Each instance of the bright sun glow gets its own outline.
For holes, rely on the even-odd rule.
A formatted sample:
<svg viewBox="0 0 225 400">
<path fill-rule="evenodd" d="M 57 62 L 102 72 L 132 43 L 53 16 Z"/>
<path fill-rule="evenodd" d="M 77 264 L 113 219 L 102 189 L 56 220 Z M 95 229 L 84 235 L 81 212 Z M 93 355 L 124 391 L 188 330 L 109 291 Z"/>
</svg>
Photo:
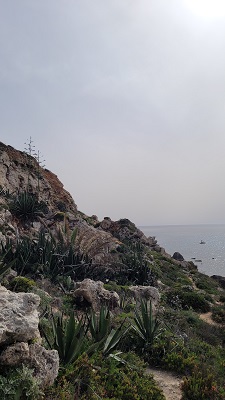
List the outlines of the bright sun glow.
<svg viewBox="0 0 225 400">
<path fill-rule="evenodd" d="M 225 0 L 185 0 L 186 6 L 195 14 L 203 18 L 212 19 L 225 17 Z"/>
</svg>

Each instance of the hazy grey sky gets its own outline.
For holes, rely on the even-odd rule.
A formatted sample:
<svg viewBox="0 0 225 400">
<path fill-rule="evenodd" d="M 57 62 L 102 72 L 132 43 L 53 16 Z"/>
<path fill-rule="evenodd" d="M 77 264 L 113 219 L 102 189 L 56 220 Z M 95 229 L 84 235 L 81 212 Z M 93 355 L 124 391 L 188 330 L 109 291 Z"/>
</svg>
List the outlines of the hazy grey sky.
<svg viewBox="0 0 225 400">
<path fill-rule="evenodd" d="M 23 151 L 25 142 L 30 135 L 46 160 L 46 167 L 57 174 L 67 190 L 71 193 L 80 210 L 90 215 L 97 214 L 101 220 L 105 215 L 115 219 L 127 217 L 139 225 L 208 223 L 225 223 L 225 4 L 224 0 L 13 0 L 0 0 L 0 140 Z"/>
</svg>

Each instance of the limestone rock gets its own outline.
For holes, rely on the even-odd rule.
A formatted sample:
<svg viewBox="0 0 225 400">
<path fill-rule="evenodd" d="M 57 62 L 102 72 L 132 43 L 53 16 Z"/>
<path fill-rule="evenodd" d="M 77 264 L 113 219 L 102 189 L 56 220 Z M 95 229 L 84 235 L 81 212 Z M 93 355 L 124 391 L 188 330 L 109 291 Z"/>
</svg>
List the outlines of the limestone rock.
<svg viewBox="0 0 225 400">
<path fill-rule="evenodd" d="M 139 301 L 143 299 L 150 300 L 151 300 L 153 308 L 153 310 L 155 310 L 159 304 L 160 298 L 159 290 L 155 287 L 151 286 L 143 286 L 139 285 L 141 286 L 131 286 L 130 285 L 129 290 L 136 300 Z"/>
<path fill-rule="evenodd" d="M 58 208 L 58 204 L 66 204 L 66 208 L 76 213 L 77 208 L 71 196 L 63 187 L 63 185 L 59 180 L 55 174 L 44 168 L 42 169 L 35 158 L 29 159 L 29 156 L 24 152 L 19 151 L 10 146 L 8 146 L 0 142 L 0 185 L 5 192 L 15 193 L 19 190 L 27 190 L 28 174 L 29 176 L 29 190 L 35 193 L 38 189 L 39 196 L 48 206 L 49 210 L 53 211 Z M 10 220 L 10 214 L 6 217 Z"/>
<path fill-rule="evenodd" d="M 58 374 L 59 366 L 59 358 L 57 350 L 47 350 L 38 344 L 31 344 L 29 347 L 28 343 L 23 342 L 19 342 L 7 347 L 2 353 L 0 357 L 0 364 L 2 365 L 15 367 L 23 364 L 34 370 L 33 375 L 37 378 L 40 383 L 40 387 L 45 387 L 53 384 Z"/>
<path fill-rule="evenodd" d="M 36 295 L 31 293 L 14 293 L 8 290 L 4 287 L 0 285 L 0 345 L 4 344 L 8 344 L 16 342 L 28 341 L 35 338 L 39 338 L 40 334 L 38 329 L 38 325 L 39 321 L 37 308 L 40 302 L 40 298 Z"/>
<path fill-rule="evenodd" d="M 1 365 L 12 366 L 12 367 L 20 365 L 26 361 L 29 357 L 29 347 L 28 343 L 22 342 L 18 342 L 8 347 L 1 353 L 0 358 L 0 363 Z"/>
<path fill-rule="evenodd" d="M 106 304 L 112 309 L 118 306 L 119 302 L 119 295 L 115 292 L 104 289 L 104 283 L 100 281 L 94 281 L 90 279 L 85 279 L 81 282 L 78 282 L 75 290 L 73 294 L 74 298 L 80 303 L 85 302 L 92 307 L 95 311 L 99 310 L 102 304 Z"/>
<path fill-rule="evenodd" d="M 47 350 L 39 344 L 33 344 L 29 346 L 29 364 L 31 368 L 34 368 L 34 374 L 36 378 L 40 380 L 42 387 L 48 386 L 53 384 L 58 374 L 59 366 L 59 356 L 57 350 Z"/>
</svg>

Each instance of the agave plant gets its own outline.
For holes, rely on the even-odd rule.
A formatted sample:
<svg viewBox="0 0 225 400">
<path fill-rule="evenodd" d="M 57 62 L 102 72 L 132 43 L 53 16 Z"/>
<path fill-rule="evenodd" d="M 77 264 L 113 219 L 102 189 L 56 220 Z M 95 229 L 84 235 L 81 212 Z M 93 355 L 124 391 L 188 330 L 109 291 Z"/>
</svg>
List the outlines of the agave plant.
<svg viewBox="0 0 225 400">
<path fill-rule="evenodd" d="M 104 356 L 108 356 L 112 355 L 112 353 L 119 345 L 121 341 L 126 334 L 130 328 L 130 327 L 123 329 L 123 322 L 118 329 L 112 329 L 108 336 L 107 337 L 103 347 L 102 352 Z"/>
<path fill-rule="evenodd" d="M 99 316 L 96 316 L 96 314 L 93 310 L 91 313 L 91 316 L 89 320 L 89 329 L 91 334 L 94 341 L 94 345 L 89 348 L 87 352 L 89 354 L 94 350 L 101 351 L 104 356 L 108 356 L 112 354 L 112 353 L 118 346 L 129 328 L 123 329 L 124 322 L 116 329 L 112 329 L 111 325 L 110 314 L 109 308 L 103 305 L 100 310 Z"/>
<path fill-rule="evenodd" d="M 92 309 L 90 316 L 89 322 L 89 326 L 90 332 L 94 341 L 97 342 L 101 341 L 104 338 L 108 335 L 110 327 L 110 313 L 109 309 L 105 306 L 102 306 L 100 310 L 99 316 L 97 316 L 95 312 Z"/>
<path fill-rule="evenodd" d="M 160 323 L 157 317 L 154 316 L 153 313 L 152 305 L 151 301 L 143 300 L 141 300 L 140 309 L 140 311 L 136 306 L 135 311 L 135 315 L 133 323 L 132 321 L 132 326 L 134 330 L 135 330 L 142 342 L 146 345 L 151 345 L 153 342 L 156 336 L 159 331 Z"/>
<path fill-rule="evenodd" d="M 76 360 L 85 350 L 85 340 L 87 332 L 86 324 L 84 319 L 81 319 L 78 323 L 75 319 L 74 313 L 72 312 L 69 318 L 65 319 L 63 314 L 62 314 L 56 318 L 52 316 L 53 341 L 50 340 L 47 334 L 43 332 L 45 338 L 50 348 L 58 351 L 61 362 L 65 365 L 69 364 Z"/>
<path fill-rule="evenodd" d="M 9 206 L 9 208 L 10 212 L 18 218 L 23 221 L 33 221 L 36 217 L 44 212 L 46 208 L 46 206 L 43 202 L 39 202 L 36 195 L 30 193 L 26 191 L 20 193 L 15 197 L 13 199 Z"/>
</svg>

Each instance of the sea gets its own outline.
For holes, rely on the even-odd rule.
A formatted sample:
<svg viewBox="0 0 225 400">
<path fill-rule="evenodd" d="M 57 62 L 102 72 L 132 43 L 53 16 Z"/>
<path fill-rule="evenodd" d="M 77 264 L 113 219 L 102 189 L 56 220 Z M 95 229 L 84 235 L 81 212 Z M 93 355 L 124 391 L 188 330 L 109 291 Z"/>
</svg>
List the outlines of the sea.
<svg viewBox="0 0 225 400">
<path fill-rule="evenodd" d="M 218 275 L 225 276 L 225 224 L 218 225 L 209 225 L 176 225 L 144 226 L 138 227 L 147 237 L 154 236 L 161 247 L 165 248 L 166 252 L 172 255 L 176 252 L 180 252 L 186 261 L 193 261 L 197 266 L 199 271 L 211 276 L 212 275 Z"/>
</svg>

